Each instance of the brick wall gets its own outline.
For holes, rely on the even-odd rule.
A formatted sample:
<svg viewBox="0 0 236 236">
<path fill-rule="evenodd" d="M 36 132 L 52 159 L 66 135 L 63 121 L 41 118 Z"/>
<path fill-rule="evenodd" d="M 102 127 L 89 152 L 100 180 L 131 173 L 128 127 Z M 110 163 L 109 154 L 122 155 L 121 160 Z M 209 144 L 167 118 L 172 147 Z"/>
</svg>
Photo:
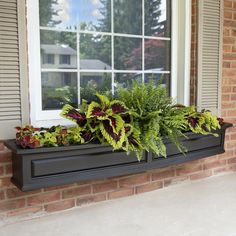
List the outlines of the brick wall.
<svg viewBox="0 0 236 236">
<path fill-rule="evenodd" d="M 236 128 L 234 127 L 228 130 L 226 137 L 226 152 L 222 155 L 215 156 L 163 169 L 156 170 L 134 175 L 108 179 L 97 181 L 92 181 L 42 189 L 26 193 L 21 192 L 10 183 L 11 171 L 11 153 L 0 143 L 0 216 L 5 217 L 13 217 L 17 216 L 30 215 L 37 212 L 44 213 L 49 213 L 63 210 L 91 203 L 128 196 L 166 187 L 185 181 L 193 181 L 215 175 L 232 171 L 236 171 Z M 232 1 L 225 0 L 224 39 L 224 50 L 222 92 L 222 114 L 225 119 L 236 124 L 236 47 L 234 46 L 236 42 L 236 0 Z M 192 75 L 196 76 L 196 40 L 196 20 L 193 20 L 192 67 Z M 197 8 L 197 0 L 193 0 L 193 18 L 196 18 L 195 12 Z"/>
</svg>

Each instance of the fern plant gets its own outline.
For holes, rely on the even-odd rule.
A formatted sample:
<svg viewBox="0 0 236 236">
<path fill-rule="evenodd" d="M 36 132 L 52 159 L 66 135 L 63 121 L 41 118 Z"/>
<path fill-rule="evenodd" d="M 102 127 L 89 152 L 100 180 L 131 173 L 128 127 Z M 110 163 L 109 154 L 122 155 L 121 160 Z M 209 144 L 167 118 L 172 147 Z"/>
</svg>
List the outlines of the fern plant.
<svg viewBox="0 0 236 236">
<path fill-rule="evenodd" d="M 139 130 L 141 142 L 145 150 L 153 152 L 158 155 L 166 157 L 166 147 L 163 140 L 166 136 L 174 143 L 181 152 L 187 151 L 180 141 L 179 137 L 185 137 L 184 133 L 188 130 L 198 133 L 205 134 L 209 134 L 213 130 L 219 127 L 219 124 L 216 117 L 212 116 L 210 112 L 199 113 L 191 107 L 178 107 L 167 94 L 165 87 L 161 86 L 155 86 L 154 81 L 149 81 L 146 85 L 145 83 L 139 84 L 133 81 L 133 86 L 130 90 L 124 89 L 120 89 L 118 92 L 118 96 L 119 100 L 123 101 L 132 112 L 134 119 L 134 127 Z M 193 127 L 191 124 L 191 119 L 197 119 L 198 121 L 197 125 Z"/>
</svg>

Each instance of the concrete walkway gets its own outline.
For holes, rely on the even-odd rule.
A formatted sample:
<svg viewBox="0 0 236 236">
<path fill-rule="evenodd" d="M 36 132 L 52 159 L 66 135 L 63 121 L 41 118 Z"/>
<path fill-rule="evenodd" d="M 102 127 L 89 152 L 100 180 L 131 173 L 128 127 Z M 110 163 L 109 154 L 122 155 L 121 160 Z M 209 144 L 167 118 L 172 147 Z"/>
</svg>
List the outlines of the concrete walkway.
<svg viewBox="0 0 236 236">
<path fill-rule="evenodd" d="M 214 177 L 203 180 L 179 185 L 165 189 L 130 197 L 97 204 L 85 207 L 28 221 L 20 222 L 0 228 L 0 236 L 11 236 L 15 235 L 20 236 L 173 236 L 236 236 L 236 173 L 222 176 Z"/>
</svg>

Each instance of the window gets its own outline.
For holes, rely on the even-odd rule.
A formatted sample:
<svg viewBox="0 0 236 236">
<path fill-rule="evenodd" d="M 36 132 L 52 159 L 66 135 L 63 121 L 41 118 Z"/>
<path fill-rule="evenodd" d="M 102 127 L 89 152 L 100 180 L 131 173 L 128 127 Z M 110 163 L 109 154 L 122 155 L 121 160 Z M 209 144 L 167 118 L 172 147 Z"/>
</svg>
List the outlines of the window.
<svg viewBox="0 0 236 236">
<path fill-rule="evenodd" d="M 33 97 L 31 94 L 31 102 L 37 105 L 36 111 L 31 114 L 32 120 L 43 120 L 59 118 L 59 111 L 66 102 L 78 107 L 82 99 L 92 100 L 95 91 L 113 93 L 120 87 L 128 87 L 133 79 L 139 81 L 146 81 L 153 79 L 157 82 L 162 81 L 171 95 L 177 97 L 177 69 L 178 65 L 177 56 L 178 41 L 179 35 L 177 30 L 180 4 L 172 0 L 74 0 L 50 1 L 38 0 L 36 6 L 34 0 L 28 0 L 29 8 L 29 18 L 38 15 L 38 21 L 28 21 L 28 31 L 34 31 L 34 35 L 38 35 L 38 50 L 29 44 L 29 57 L 34 54 L 44 54 L 42 48 L 46 48 L 50 52 L 55 54 L 55 66 L 46 65 L 42 66 L 36 59 L 30 61 L 30 71 L 38 72 L 40 76 L 31 83 L 31 90 L 36 92 L 39 96 Z M 65 84 L 65 75 L 70 77 Z"/>
<path fill-rule="evenodd" d="M 43 63 L 44 64 L 54 64 L 54 55 L 52 54 L 46 54 L 42 53 Z"/>
<path fill-rule="evenodd" d="M 70 55 L 60 55 L 60 64 L 66 64 L 70 65 L 71 64 Z"/>
</svg>

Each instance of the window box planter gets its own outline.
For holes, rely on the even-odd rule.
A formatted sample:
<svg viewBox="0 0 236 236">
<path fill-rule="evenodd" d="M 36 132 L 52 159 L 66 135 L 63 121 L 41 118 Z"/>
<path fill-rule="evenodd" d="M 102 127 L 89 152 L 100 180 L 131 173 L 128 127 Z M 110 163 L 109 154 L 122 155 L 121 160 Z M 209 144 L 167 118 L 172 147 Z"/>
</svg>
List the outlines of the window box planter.
<svg viewBox="0 0 236 236">
<path fill-rule="evenodd" d="M 165 141 L 167 148 L 167 158 L 159 157 L 151 153 L 143 152 L 142 161 L 138 162 L 134 153 L 127 155 L 122 151 L 113 151 L 112 147 L 99 144 L 89 144 L 73 146 L 30 149 L 22 149 L 17 146 L 14 140 L 9 140 L 4 143 L 12 151 L 13 155 L 12 163 L 13 167 L 13 176 L 11 180 L 17 187 L 23 191 L 27 191 L 40 188 L 77 182 L 87 180 L 92 180 L 123 175 L 132 174 L 152 169 L 160 168 L 202 158 L 213 155 L 219 154 L 224 152 L 225 129 L 233 125 L 226 122 L 221 128 L 215 132 L 219 134 L 218 137 L 210 135 L 203 135 L 191 133 L 187 133 L 188 139 L 183 139 L 182 141 L 188 151 L 184 156 L 167 138 Z"/>
</svg>

